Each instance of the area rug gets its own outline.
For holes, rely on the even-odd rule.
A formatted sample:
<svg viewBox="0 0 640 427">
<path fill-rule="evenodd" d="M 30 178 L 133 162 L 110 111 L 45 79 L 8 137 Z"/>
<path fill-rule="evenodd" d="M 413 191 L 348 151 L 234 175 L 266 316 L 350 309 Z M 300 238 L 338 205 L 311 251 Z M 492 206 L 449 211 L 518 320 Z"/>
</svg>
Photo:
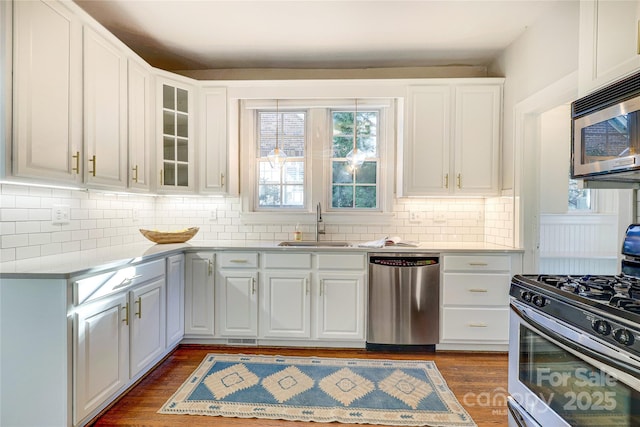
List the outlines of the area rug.
<svg viewBox="0 0 640 427">
<path fill-rule="evenodd" d="M 353 423 L 407 426 L 472 426 L 476 425 L 450 390 L 432 361 L 409 361 L 326 358 L 208 354 L 202 363 L 158 412 L 165 414 L 185 414 L 251 418 L 261 418 L 303 421 Z"/>
</svg>

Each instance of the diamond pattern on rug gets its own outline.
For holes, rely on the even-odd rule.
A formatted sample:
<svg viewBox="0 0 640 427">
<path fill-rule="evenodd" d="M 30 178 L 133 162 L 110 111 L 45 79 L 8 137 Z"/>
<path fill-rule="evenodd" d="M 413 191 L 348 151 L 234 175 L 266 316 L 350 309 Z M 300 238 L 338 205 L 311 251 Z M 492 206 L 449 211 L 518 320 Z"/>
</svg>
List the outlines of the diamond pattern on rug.
<svg viewBox="0 0 640 427">
<path fill-rule="evenodd" d="M 244 389 L 254 386 L 259 383 L 259 378 L 246 368 L 244 364 L 239 363 L 212 374 L 206 377 L 203 382 L 212 393 L 216 399 L 223 399 L 227 396 Z"/>
<path fill-rule="evenodd" d="M 408 375 L 400 370 L 395 370 L 392 374 L 387 377 L 378 384 L 378 388 L 391 396 L 400 400 L 411 408 L 416 409 L 421 400 L 428 396 L 433 392 L 433 388 L 427 383 L 412 376 Z"/>
<path fill-rule="evenodd" d="M 290 366 L 267 377 L 262 380 L 262 386 L 280 403 L 285 402 L 293 397 L 310 389 L 314 386 L 314 380 L 294 366 Z"/>
<path fill-rule="evenodd" d="M 342 368 L 336 372 L 322 379 L 319 383 L 320 389 L 334 399 L 346 406 L 348 406 L 354 401 L 375 390 L 375 385 L 369 380 L 355 373 L 350 368 Z"/>
</svg>

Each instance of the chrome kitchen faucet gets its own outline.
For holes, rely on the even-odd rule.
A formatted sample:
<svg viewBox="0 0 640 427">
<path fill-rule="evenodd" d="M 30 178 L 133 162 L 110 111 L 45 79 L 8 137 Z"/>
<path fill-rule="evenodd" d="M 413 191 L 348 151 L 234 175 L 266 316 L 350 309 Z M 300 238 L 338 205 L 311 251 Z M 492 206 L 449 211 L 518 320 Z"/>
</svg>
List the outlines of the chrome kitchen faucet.
<svg viewBox="0 0 640 427">
<path fill-rule="evenodd" d="M 321 212 L 321 204 L 322 203 L 318 202 L 316 210 L 316 223 L 315 234 L 316 242 L 319 241 L 319 235 L 321 234 L 325 234 L 325 228 Z"/>
</svg>

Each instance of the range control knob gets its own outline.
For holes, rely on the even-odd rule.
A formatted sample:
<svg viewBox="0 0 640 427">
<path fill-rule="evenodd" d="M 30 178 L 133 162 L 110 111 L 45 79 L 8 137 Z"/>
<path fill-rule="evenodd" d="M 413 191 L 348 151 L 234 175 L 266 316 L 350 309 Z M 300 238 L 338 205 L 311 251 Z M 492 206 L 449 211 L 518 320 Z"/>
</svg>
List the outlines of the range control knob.
<svg viewBox="0 0 640 427">
<path fill-rule="evenodd" d="M 630 346 L 634 343 L 635 339 L 633 333 L 627 329 L 616 329 L 613 333 L 613 337 L 617 342 L 626 346 Z"/>
<path fill-rule="evenodd" d="M 527 302 L 531 302 L 532 296 L 533 295 L 529 292 L 525 291 L 521 294 L 522 299 Z"/>
<path fill-rule="evenodd" d="M 545 306 L 547 303 L 547 299 L 542 296 L 538 295 L 534 295 L 532 299 L 532 301 L 536 306 L 541 307 Z"/>
<path fill-rule="evenodd" d="M 611 332 L 611 327 L 609 323 L 604 320 L 595 320 L 592 322 L 592 326 L 593 330 L 600 334 L 605 336 L 610 334 Z"/>
</svg>

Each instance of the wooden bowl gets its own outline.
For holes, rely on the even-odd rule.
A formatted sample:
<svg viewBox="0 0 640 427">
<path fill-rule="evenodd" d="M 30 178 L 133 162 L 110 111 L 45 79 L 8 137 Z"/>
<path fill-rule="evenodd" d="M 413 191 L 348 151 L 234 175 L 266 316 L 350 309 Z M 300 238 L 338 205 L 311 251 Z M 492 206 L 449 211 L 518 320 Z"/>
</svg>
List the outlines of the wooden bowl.
<svg viewBox="0 0 640 427">
<path fill-rule="evenodd" d="M 192 227 L 188 229 L 170 232 L 171 231 L 159 231 L 140 229 L 141 234 L 149 240 L 155 243 L 161 244 L 176 243 L 183 243 L 189 240 L 199 231 L 199 227 Z"/>
</svg>

